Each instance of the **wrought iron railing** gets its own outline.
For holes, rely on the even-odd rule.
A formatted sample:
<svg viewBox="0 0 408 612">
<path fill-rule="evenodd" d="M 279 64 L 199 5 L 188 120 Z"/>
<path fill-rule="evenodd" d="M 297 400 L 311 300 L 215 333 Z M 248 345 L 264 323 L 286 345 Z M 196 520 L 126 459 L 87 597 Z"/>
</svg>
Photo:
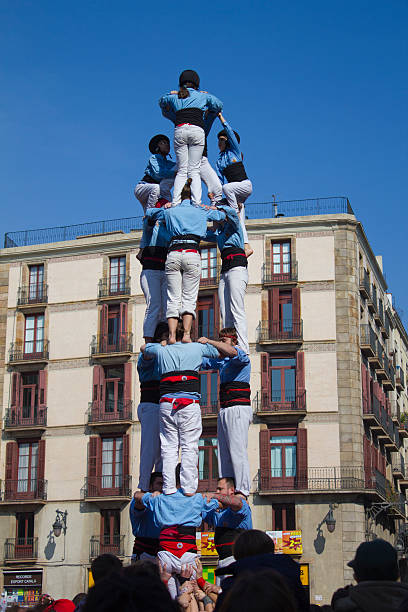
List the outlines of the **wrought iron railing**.
<svg viewBox="0 0 408 612">
<path fill-rule="evenodd" d="M 213 286 L 218 286 L 220 278 L 221 265 L 214 268 L 209 268 L 205 271 L 208 275 L 206 278 L 202 276 L 200 278 L 200 288 L 208 287 Z M 203 274 L 203 270 L 202 272 L 201 274 Z"/>
<path fill-rule="evenodd" d="M 23 479 L 15 480 L 5 479 L 4 484 L 3 499 L 6 501 L 47 500 L 47 480 L 36 478 L 31 479 Z"/>
<path fill-rule="evenodd" d="M 130 276 L 125 276 L 120 275 L 116 276 L 111 276 L 108 278 L 103 278 L 99 280 L 98 293 L 99 298 L 109 297 L 123 295 L 130 295 Z"/>
<path fill-rule="evenodd" d="M 218 399 L 216 400 L 210 400 L 204 401 L 202 400 L 200 405 L 201 407 L 201 415 L 204 416 L 215 416 L 218 414 L 219 408 L 219 403 Z"/>
<path fill-rule="evenodd" d="M 208 467 L 199 471 L 198 492 L 211 491 L 216 491 L 218 480 L 218 467 L 215 466 L 213 470 L 209 471 Z"/>
<path fill-rule="evenodd" d="M 49 360 L 49 340 L 37 340 L 34 342 L 14 342 L 10 344 L 9 358 L 9 362 L 44 360 Z"/>
<path fill-rule="evenodd" d="M 395 387 L 395 370 L 388 357 L 384 353 L 383 361 L 384 369 L 387 375 L 387 376 L 393 387 Z"/>
<path fill-rule="evenodd" d="M 24 305 L 31 305 L 46 303 L 48 302 L 48 285 L 44 283 L 36 283 L 32 284 L 20 286 L 18 290 L 17 305 L 21 306 Z"/>
<path fill-rule="evenodd" d="M 301 392 L 285 392 L 285 397 L 271 395 L 269 392 L 258 391 L 255 397 L 252 401 L 253 410 L 255 413 L 270 412 L 276 412 L 297 411 L 306 412 L 306 392 L 305 390 Z"/>
<path fill-rule="evenodd" d="M 123 557 L 125 555 L 124 548 L 125 535 L 119 534 L 112 535 L 92 536 L 90 540 L 90 550 L 89 557 L 91 561 L 102 554 L 112 554 L 119 557 Z"/>
<path fill-rule="evenodd" d="M 396 384 L 397 384 L 403 388 L 405 388 L 405 377 L 403 369 L 399 366 L 397 366 L 396 371 Z"/>
<path fill-rule="evenodd" d="M 47 408 L 43 407 L 39 408 L 40 407 L 35 408 L 33 412 L 31 407 L 26 411 L 31 413 L 30 416 L 24 416 L 25 412 L 23 408 L 18 411 L 14 410 L 9 410 L 6 415 L 5 420 L 5 428 L 12 428 L 19 427 L 28 428 L 38 426 L 46 426 L 47 422 Z"/>
<path fill-rule="evenodd" d="M 133 352 L 133 333 L 123 333 L 115 336 L 108 334 L 93 336 L 91 344 L 91 356 L 102 354 L 107 354 L 127 352 Z"/>
<path fill-rule="evenodd" d="M 369 275 L 366 269 L 364 268 L 360 268 L 359 279 L 360 290 L 361 289 L 363 289 L 369 297 L 371 295 L 370 286 Z"/>
<path fill-rule="evenodd" d="M 4 557 L 6 561 L 16 560 L 35 559 L 38 557 L 38 537 L 29 537 L 25 538 L 7 538 L 5 541 L 5 550 Z"/>
<path fill-rule="evenodd" d="M 293 475 L 287 476 L 282 468 L 276 469 L 272 468 L 266 469 L 260 469 L 258 475 L 258 491 L 285 491 L 289 490 L 294 491 L 299 490 L 322 491 L 351 490 L 365 489 L 365 472 L 363 467 L 345 467 L 327 467 L 309 468 L 296 473 L 296 468 Z"/>
<path fill-rule="evenodd" d="M 262 282 L 265 284 L 279 284 L 284 283 L 293 282 L 297 281 L 298 277 L 298 266 L 296 261 L 286 265 L 290 268 L 285 272 L 274 272 L 274 262 L 264 263 L 262 269 Z"/>
<path fill-rule="evenodd" d="M 281 341 L 284 343 L 286 341 L 301 341 L 303 337 L 303 320 L 286 319 L 288 320 L 276 321 L 260 321 L 258 328 L 258 342 Z"/>
<path fill-rule="evenodd" d="M 110 475 L 106 476 L 96 476 L 86 477 L 81 493 L 82 499 L 93 498 L 99 498 L 108 496 L 115 497 L 131 497 L 132 493 L 131 487 L 132 477 L 129 475 Z"/>
<path fill-rule="evenodd" d="M 367 324 L 360 324 L 360 347 L 370 346 L 374 354 L 376 353 L 377 349 L 377 337 L 371 325 Z"/>
<path fill-rule="evenodd" d="M 405 461 L 403 456 L 399 453 L 392 453 L 391 458 L 392 456 L 392 469 L 393 473 L 397 473 L 397 472 L 401 473 L 405 478 Z"/>
<path fill-rule="evenodd" d="M 127 401 L 119 400 L 117 402 L 106 400 L 103 406 L 96 402 L 90 402 L 88 410 L 88 424 L 103 423 L 109 423 L 115 421 L 126 421 L 132 419 L 132 410 L 133 402 L 130 400 Z"/>
<path fill-rule="evenodd" d="M 255 203 L 248 202 L 244 205 L 247 219 L 264 219 L 284 216 L 288 217 L 297 216 L 304 216 L 330 214 L 342 214 L 340 213 L 354 214 L 347 197 L 330 197 L 328 198 L 319 198 L 273 202 Z"/>
</svg>

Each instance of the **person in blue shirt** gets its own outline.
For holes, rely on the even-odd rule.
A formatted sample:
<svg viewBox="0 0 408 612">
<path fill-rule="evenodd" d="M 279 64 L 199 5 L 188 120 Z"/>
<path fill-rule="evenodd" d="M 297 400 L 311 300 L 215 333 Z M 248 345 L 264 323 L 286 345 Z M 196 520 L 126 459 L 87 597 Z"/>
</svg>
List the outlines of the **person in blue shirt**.
<svg viewBox="0 0 408 612">
<path fill-rule="evenodd" d="M 214 96 L 205 92 L 199 91 L 200 78 L 194 70 L 184 70 L 179 77 L 179 90 L 162 96 L 159 101 L 160 107 L 168 116 L 175 112 L 174 150 L 176 154 L 177 164 L 177 172 L 174 184 L 173 199 L 173 206 L 180 204 L 182 190 L 188 177 L 192 179 L 191 188 L 191 202 L 196 205 L 201 204 L 201 191 L 200 167 L 205 141 L 205 129 L 204 116 L 207 111 L 220 112 L 223 104 Z"/>
<path fill-rule="evenodd" d="M 243 162 L 243 158 L 240 147 L 240 139 L 238 133 L 232 130 L 231 126 L 227 122 L 220 112 L 219 117 L 224 128 L 218 134 L 218 139 L 219 153 L 216 164 L 217 172 L 223 185 L 223 192 L 229 206 L 233 207 L 239 215 L 242 227 L 247 258 L 254 252 L 248 241 L 248 237 L 245 225 L 245 210 L 244 203 L 248 197 L 252 194 L 252 184 L 247 176 Z"/>
<path fill-rule="evenodd" d="M 248 328 L 245 307 L 245 296 L 248 280 L 247 258 L 244 248 L 244 239 L 240 220 L 235 210 L 230 207 L 218 204 L 218 209 L 223 211 L 227 214 L 226 222 L 213 223 L 213 228 L 207 231 L 206 241 L 216 242 L 221 254 L 222 264 L 218 292 L 222 322 L 224 327 L 235 327 L 238 339 L 238 345 L 249 355 Z"/>
<path fill-rule="evenodd" d="M 249 356 L 237 346 L 237 337 L 235 328 L 224 328 L 219 335 L 219 342 L 203 337 L 199 339 L 199 343 L 213 346 L 224 357 L 213 359 L 203 359 L 202 369 L 218 370 L 220 374 L 220 410 L 217 423 L 219 473 L 221 477 L 233 477 L 236 484 L 236 491 L 246 497 L 249 495 L 251 481 L 247 449 L 248 445 L 248 431 L 253 418 L 250 396 L 250 380 L 251 368 Z M 227 348 L 229 353 L 225 354 Z"/>
<path fill-rule="evenodd" d="M 146 507 L 141 508 L 137 503 L 136 498 L 133 496 L 130 506 L 129 511 L 132 528 L 132 532 L 135 538 L 132 557 L 132 561 L 140 560 L 150 560 L 155 561 L 159 548 L 160 527 L 155 523 L 153 513 Z M 162 492 L 163 480 L 161 472 L 157 471 L 150 474 L 148 491 L 154 493 L 155 491 Z"/>
<path fill-rule="evenodd" d="M 149 149 L 152 154 L 148 162 L 144 175 L 135 188 L 134 192 L 136 197 L 142 205 L 144 211 L 155 206 L 159 199 L 171 202 L 171 189 L 173 185 L 176 171 L 176 163 L 167 159 L 170 152 L 170 139 L 165 135 L 161 134 L 157 134 L 149 141 Z"/>
<path fill-rule="evenodd" d="M 153 224 L 158 220 L 163 220 L 171 237 L 165 266 L 167 285 L 167 310 L 166 314 L 169 326 L 169 344 L 175 343 L 175 333 L 179 316 L 183 318 L 184 333 L 183 342 L 190 342 L 191 329 L 195 312 L 201 274 L 201 258 L 199 248 L 200 242 L 206 235 L 208 221 L 220 221 L 226 218 L 225 212 L 221 210 L 205 208 L 200 206 L 194 206 L 188 202 L 182 202 L 179 206 L 168 208 L 152 209 L 147 211 L 148 223 Z"/>
</svg>

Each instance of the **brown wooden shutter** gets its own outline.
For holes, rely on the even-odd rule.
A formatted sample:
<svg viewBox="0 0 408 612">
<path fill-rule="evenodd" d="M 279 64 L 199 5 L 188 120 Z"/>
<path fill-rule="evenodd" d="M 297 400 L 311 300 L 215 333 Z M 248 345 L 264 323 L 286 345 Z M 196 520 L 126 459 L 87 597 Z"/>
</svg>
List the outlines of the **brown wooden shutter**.
<svg viewBox="0 0 408 612">
<path fill-rule="evenodd" d="M 44 410 L 47 404 L 47 377 L 48 371 L 43 369 L 39 371 L 39 405 L 40 411 Z"/>
<path fill-rule="evenodd" d="M 269 353 L 261 353 L 261 405 L 258 407 L 261 409 L 268 410 L 270 403 L 270 390 L 269 367 L 269 360 L 270 356 Z"/>
<path fill-rule="evenodd" d="M 127 434 L 123 435 L 123 473 L 126 478 L 129 474 L 130 472 L 129 449 L 129 436 L 130 435 Z M 126 483 L 125 481 L 125 485 L 126 487 Z"/>
<path fill-rule="evenodd" d="M 19 412 L 21 405 L 21 392 L 20 394 L 21 386 L 21 374 L 18 372 L 14 372 L 12 375 L 11 403 L 11 415 L 12 423 L 17 423 L 17 415 Z"/>
<path fill-rule="evenodd" d="M 12 481 L 16 481 L 18 476 L 18 443 L 14 441 L 9 441 L 11 442 L 7 442 L 6 449 L 6 457 L 5 476 L 6 480 Z"/>
<path fill-rule="evenodd" d="M 308 489 L 308 478 L 307 445 L 307 429 L 298 429 L 297 432 L 297 485 L 299 489 Z"/>
<path fill-rule="evenodd" d="M 300 288 L 297 287 L 292 289 L 292 319 L 295 323 L 300 321 Z M 295 329 L 295 334 L 296 332 L 296 327 Z"/>
<path fill-rule="evenodd" d="M 364 461 L 365 483 L 365 488 L 372 488 L 373 484 L 372 479 L 371 453 L 371 444 L 366 435 L 363 435 L 363 447 Z"/>
<path fill-rule="evenodd" d="M 367 399 L 368 411 L 371 412 L 372 404 L 372 380 L 369 369 L 366 369 L 366 373 Z"/>
<path fill-rule="evenodd" d="M 278 330 L 279 320 L 279 288 L 275 287 L 269 292 L 270 306 L 270 317 L 275 330 L 275 325 Z"/>
<path fill-rule="evenodd" d="M 93 378 L 92 401 L 92 411 L 95 416 L 99 414 L 103 407 L 104 389 L 105 378 L 103 366 L 99 365 L 95 365 L 93 369 Z"/>
<path fill-rule="evenodd" d="M 305 378 L 305 372 L 304 351 L 297 351 L 296 356 L 296 398 L 298 409 L 305 409 L 306 405 Z"/>
<path fill-rule="evenodd" d="M 271 462 L 270 439 L 270 431 L 267 429 L 262 429 L 259 434 L 260 462 L 260 490 L 270 490 L 272 485 L 271 480 Z"/>
<path fill-rule="evenodd" d="M 108 306 L 107 304 L 103 304 L 100 313 L 100 334 L 101 338 L 105 336 L 107 334 L 108 328 Z"/>
<path fill-rule="evenodd" d="M 101 471 L 102 443 L 100 436 L 91 436 L 89 440 L 88 449 L 88 496 L 97 496 L 100 489 L 100 485 L 99 478 Z"/>
<path fill-rule="evenodd" d="M 44 486 L 45 468 L 45 440 L 42 439 L 38 441 L 38 488 L 40 492 L 44 490 Z"/>
<path fill-rule="evenodd" d="M 127 333 L 127 313 L 128 307 L 127 302 L 121 302 L 120 305 L 120 314 L 119 329 L 120 335 L 121 337 L 125 337 Z"/>
<path fill-rule="evenodd" d="M 363 408 L 363 412 L 368 412 L 368 404 L 367 383 L 367 369 L 363 363 L 361 363 L 361 372 L 362 392 Z"/>
<path fill-rule="evenodd" d="M 130 403 L 132 396 L 132 372 L 133 368 L 132 366 L 132 362 L 126 362 L 124 365 L 124 401 L 125 411 L 130 409 Z"/>
</svg>

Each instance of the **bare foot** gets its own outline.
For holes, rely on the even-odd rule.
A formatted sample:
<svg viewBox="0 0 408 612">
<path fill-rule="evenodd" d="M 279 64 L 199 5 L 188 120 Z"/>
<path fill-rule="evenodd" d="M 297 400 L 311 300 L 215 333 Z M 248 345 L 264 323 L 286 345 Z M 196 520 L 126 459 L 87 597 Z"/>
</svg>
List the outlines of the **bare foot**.
<svg viewBox="0 0 408 612">
<path fill-rule="evenodd" d="M 249 243 L 245 243 L 244 248 L 246 257 L 248 258 L 249 257 L 253 254 L 254 251 L 253 250 Z"/>
<path fill-rule="evenodd" d="M 170 336 L 169 334 L 168 344 L 175 344 L 176 342 L 176 337 L 174 336 Z"/>
<path fill-rule="evenodd" d="M 192 342 L 190 334 L 190 332 L 184 332 L 183 338 L 182 339 L 182 343 L 190 343 Z"/>
<path fill-rule="evenodd" d="M 194 493 L 189 493 L 183 492 L 184 495 L 188 497 L 190 497 L 194 496 Z"/>
</svg>

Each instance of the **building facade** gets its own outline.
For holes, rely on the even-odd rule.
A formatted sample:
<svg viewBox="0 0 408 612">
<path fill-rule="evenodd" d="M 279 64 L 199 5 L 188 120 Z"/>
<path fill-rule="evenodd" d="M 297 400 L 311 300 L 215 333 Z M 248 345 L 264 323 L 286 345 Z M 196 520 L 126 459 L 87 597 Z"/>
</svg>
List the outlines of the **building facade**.
<svg viewBox="0 0 408 612">
<path fill-rule="evenodd" d="M 405 542 L 406 498 L 405 440 L 408 436 L 408 403 L 407 390 L 408 338 L 384 279 L 381 259 L 374 256 L 363 229 L 347 202 L 339 198 L 332 208 L 321 206 L 322 201 L 305 202 L 295 210 L 288 205 L 249 208 L 248 230 L 254 253 L 249 260 L 249 282 L 246 299 L 252 371 L 251 383 L 254 418 L 249 433 L 249 454 L 253 488 L 250 499 L 255 527 L 270 532 L 301 532 L 302 547 L 291 551 L 302 564 L 312 603 L 329 603 L 333 590 L 352 581 L 351 569 L 346 566 L 361 541 L 380 535 L 393 543 Z M 141 233 L 123 223 L 112 229 L 94 227 L 89 231 L 51 232 L 27 240 L 23 234 L 8 236 L 0 257 L 0 392 L 3 423 L 0 447 L 0 558 L 4 588 L 32 601 L 40 590 L 67 598 L 87 589 L 90 560 L 102 552 L 113 552 L 129 562 L 132 548 L 129 503 L 138 481 L 140 426 L 137 417 L 139 390 L 136 363 L 141 343 L 145 304 L 139 282 L 141 267 L 136 258 Z M 209 371 L 201 373 L 203 429 L 199 455 L 200 491 L 214 491 L 217 477 L 217 449 L 218 373 Z M 219 254 L 213 245 L 202 245 L 202 274 L 194 333 L 216 338 L 220 323 L 217 289 L 220 270 Z M 66 527 L 58 538 L 53 532 L 57 509 L 66 514 Z"/>
</svg>

